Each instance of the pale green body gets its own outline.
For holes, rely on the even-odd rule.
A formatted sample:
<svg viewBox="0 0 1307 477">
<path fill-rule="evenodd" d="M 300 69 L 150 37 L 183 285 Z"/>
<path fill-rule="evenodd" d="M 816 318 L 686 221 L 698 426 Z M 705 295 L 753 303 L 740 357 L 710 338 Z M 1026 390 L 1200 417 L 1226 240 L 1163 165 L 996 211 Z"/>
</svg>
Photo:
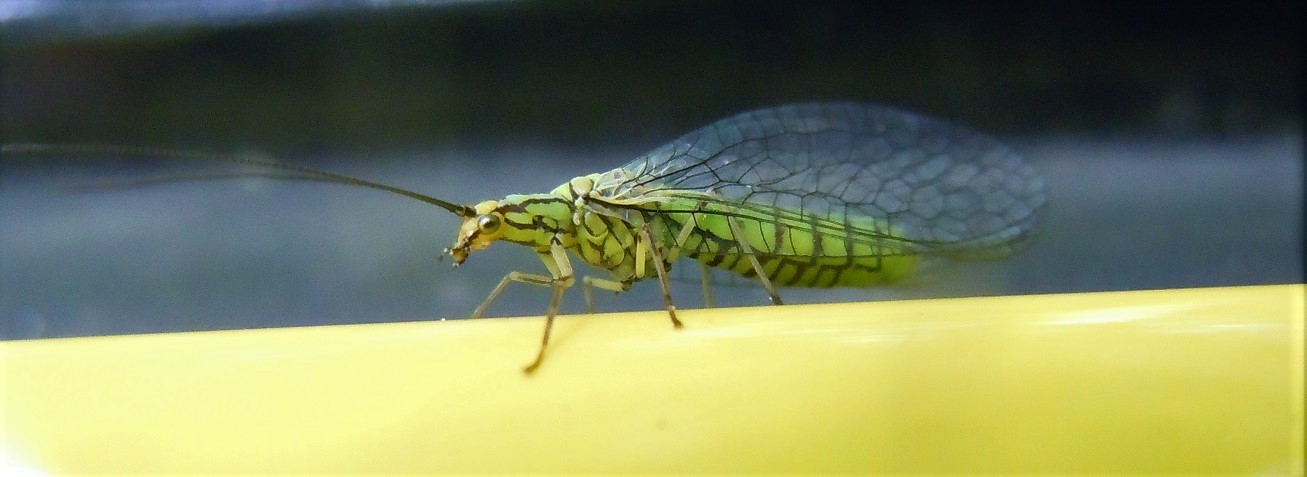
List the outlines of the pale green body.
<svg viewBox="0 0 1307 477">
<path fill-rule="evenodd" d="M 677 256 L 688 256 L 710 267 L 721 268 L 748 278 L 758 275 L 740 243 L 741 238 L 758 259 L 764 274 L 776 285 L 806 287 L 867 287 L 904 278 L 916 267 L 915 255 L 888 245 L 896 242 L 849 235 L 850 230 L 885 230 L 883 237 L 894 238 L 881 221 L 862 217 L 844 221 L 807 217 L 794 211 L 755 204 L 730 205 L 719 200 L 697 200 L 680 197 L 649 197 L 628 203 L 606 202 L 590 190 L 577 189 L 624 173 L 620 170 L 586 176 L 566 183 L 547 194 L 511 195 L 496 203 L 506 226 L 498 239 L 526 246 L 541 254 L 546 266 L 554 272 L 554 260 L 548 257 L 555 242 L 594 267 L 610 271 L 618 282 L 627 284 L 653 276 L 652 254 L 643 254 L 644 264 L 639 263 L 638 235 L 642 224 L 649 223 L 653 242 L 669 267 Z M 745 236 L 734 236 L 727 217 L 735 218 Z"/>
</svg>

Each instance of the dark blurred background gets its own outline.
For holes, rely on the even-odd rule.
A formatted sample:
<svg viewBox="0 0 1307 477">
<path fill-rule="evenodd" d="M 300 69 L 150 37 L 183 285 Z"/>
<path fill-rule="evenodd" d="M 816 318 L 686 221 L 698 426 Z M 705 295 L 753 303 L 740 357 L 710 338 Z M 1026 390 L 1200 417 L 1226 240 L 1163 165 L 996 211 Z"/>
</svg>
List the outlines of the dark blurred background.
<svg viewBox="0 0 1307 477">
<path fill-rule="evenodd" d="M 1044 236 L 1030 253 L 905 292 L 792 291 L 806 301 L 1302 282 L 1301 1 L 1246 4 L 1119 2 L 593 2 L 131 1 L 0 1 L 0 103 L 4 142 L 111 143 L 264 154 L 388 183 L 461 202 L 548 190 L 568 178 L 614 167 L 695 127 L 744 110 L 798 101 L 853 100 L 887 104 L 950 119 L 1003 138 L 1027 154 L 1052 185 Z M 455 220 L 428 206 L 374 192 L 286 182 L 188 183 L 122 192 L 68 193 L 60 183 L 161 171 L 140 158 L 105 155 L 98 157 L 3 157 L 1 164 L 0 305 L 8 338 L 466 317 L 507 270 L 541 271 L 532 254 L 503 245 L 478 254 L 457 272 L 431 262 L 454 235 Z M 541 313 L 547 293 L 522 286 L 491 310 L 496 315 Z M 607 309 L 658 309 L 656 285 L 642 284 L 625 296 L 600 303 Z M 758 289 L 725 292 L 727 304 L 764 304 Z M 678 294 L 697 307 L 697 286 Z"/>
<path fill-rule="evenodd" d="M 1185 136 L 1283 129 L 1296 123 L 1301 108 L 1301 2 L 1179 5 L 1149 2 L 475 2 L 430 5 L 382 2 L 385 7 L 363 7 L 361 2 L 204 2 L 211 10 L 148 14 L 152 6 L 193 2 L 64 2 L 47 16 L 9 19 L 4 25 L 4 115 L 6 139 L 26 141 L 97 141 L 204 146 L 257 144 L 261 147 L 363 149 L 405 144 L 456 146 L 469 141 L 519 141 L 585 147 L 614 139 L 659 141 L 721 116 L 751 108 L 793 101 L 852 99 L 894 104 L 949 117 L 997 134 L 1114 133 Z M 244 5 L 281 4 L 260 12 Z"/>
</svg>

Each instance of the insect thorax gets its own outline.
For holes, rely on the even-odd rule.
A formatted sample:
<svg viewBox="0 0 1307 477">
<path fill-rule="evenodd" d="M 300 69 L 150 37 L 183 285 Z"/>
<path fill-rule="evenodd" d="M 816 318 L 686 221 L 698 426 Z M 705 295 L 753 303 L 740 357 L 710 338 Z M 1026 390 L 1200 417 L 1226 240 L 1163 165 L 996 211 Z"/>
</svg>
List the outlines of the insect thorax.
<svg viewBox="0 0 1307 477">
<path fill-rule="evenodd" d="M 498 209 L 503 215 L 507 229 L 499 239 L 528 247 L 539 253 L 549 253 L 552 245 L 555 241 L 581 259 L 594 267 L 610 271 L 618 281 L 633 281 L 651 276 L 654 272 L 651 253 L 643 253 L 644 267 L 636 267 L 639 226 L 626 218 L 633 212 L 625 210 L 608 209 L 598 204 L 587 203 L 585 198 L 591 182 L 587 182 L 591 176 L 584 176 L 564 184 L 547 194 L 511 195 L 500 201 Z M 637 269 L 643 269 L 643 275 L 637 275 Z M 584 186 L 582 191 L 573 186 Z"/>
</svg>

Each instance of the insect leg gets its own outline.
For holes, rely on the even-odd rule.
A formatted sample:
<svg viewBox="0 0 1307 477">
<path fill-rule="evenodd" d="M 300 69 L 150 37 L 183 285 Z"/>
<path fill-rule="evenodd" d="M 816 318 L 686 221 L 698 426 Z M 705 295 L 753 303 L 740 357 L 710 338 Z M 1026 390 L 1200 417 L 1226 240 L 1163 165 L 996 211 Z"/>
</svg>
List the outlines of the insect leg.
<svg viewBox="0 0 1307 477">
<path fill-rule="evenodd" d="M 640 231 L 640 235 L 642 239 L 642 243 L 638 243 L 637 247 L 647 247 L 652 256 L 654 265 L 657 272 L 662 291 L 663 298 L 665 303 L 671 320 L 675 328 L 680 328 L 684 325 L 677 319 L 675 312 L 675 308 L 672 302 L 666 268 L 658 246 L 652 241 L 649 222 L 645 222 Z"/>
<path fill-rule="evenodd" d="M 548 253 L 538 253 L 539 257 L 552 276 L 548 276 L 521 272 L 511 272 L 505 276 L 485 300 L 476 309 L 470 317 L 474 319 L 483 317 L 490 304 L 502 294 L 510 282 L 516 282 L 542 286 L 554 286 L 556 282 L 573 279 L 570 261 L 566 261 L 566 255 L 560 252 L 562 246 L 557 246 L 558 250 L 553 250 Z M 556 257 L 564 257 L 561 265 Z M 573 284 L 568 282 L 563 288 L 569 287 Z"/>
<path fill-rule="evenodd" d="M 523 368 L 524 373 L 530 375 L 541 365 L 550 336 L 554 320 L 557 314 L 563 292 L 574 284 L 573 271 L 565 250 L 559 242 L 555 241 L 551 246 L 551 251 L 547 254 L 541 254 L 546 265 L 555 276 L 549 283 L 553 289 L 547 311 L 545 327 L 537 355 L 533 362 Z"/>
<path fill-rule="evenodd" d="M 595 284 L 590 276 L 583 277 L 583 285 L 582 287 L 586 305 L 586 313 L 591 314 L 595 313 L 595 308 L 594 304 L 592 288 L 599 285 Z"/>
<path fill-rule="evenodd" d="M 583 289 L 586 299 L 587 313 L 595 313 L 595 309 L 592 297 L 592 288 L 599 288 L 617 293 L 621 293 L 629 290 L 631 283 L 627 282 L 606 279 L 589 276 L 583 277 Z"/>
<path fill-rule="evenodd" d="M 753 265 L 757 277 L 761 282 L 768 293 L 772 304 L 779 305 L 783 304 L 780 298 L 765 272 L 759 261 L 751 249 L 735 217 L 727 215 L 726 219 L 729 226 L 735 239 L 740 246 L 742 251 Z"/>
<path fill-rule="evenodd" d="M 483 317 L 486 310 L 490 304 L 502 294 L 507 286 L 511 282 L 517 282 L 543 286 L 551 286 L 555 278 L 546 276 L 513 271 L 507 274 L 490 294 L 475 310 L 470 318 L 475 319 Z"/>
<path fill-rule="evenodd" d="M 697 225 L 694 219 L 691 219 L 683 225 L 676 238 L 675 246 L 670 249 L 667 258 L 668 263 L 675 261 L 678 257 L 688 239 Z M 704 204 L 700 203 L 700 207 Z"/>
<path fill-rule="evenodd" d="M 710 281 L 710 277 L 711 271 L 707 264 L 700 262 L 699 265 L 701 270 L 702 290 L 705 306 L 707 308 L 713 308 L 713 302 Z"/>
<path fill-rule="evenodd" d="M 670 249 L 667 259 L 668 263 L 675 261 L 693 232 L 697 225 L 696 219 L 692 215 L 690 220 L 683 225 L 677 236 L 675 246 Z M 710 271 L 708 266 L 700 262 L 703 295 L 706 308 L 712 308 L 713 304 L 710 283 Z M 701 201 L 698 206 L 702 208 L 705 204 Z"/>
</svg>

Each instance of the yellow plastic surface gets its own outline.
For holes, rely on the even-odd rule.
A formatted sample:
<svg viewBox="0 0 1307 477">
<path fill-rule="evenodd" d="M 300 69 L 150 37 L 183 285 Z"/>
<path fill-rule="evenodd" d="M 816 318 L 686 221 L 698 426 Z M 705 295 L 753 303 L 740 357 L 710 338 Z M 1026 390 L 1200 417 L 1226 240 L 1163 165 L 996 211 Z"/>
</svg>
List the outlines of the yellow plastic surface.
<svg viewBox="0 0 1307 477">
<path fill-rule="evenodd" d="M 910 301 L 682 311 L 686 329 L 674 332 L 662 312 L 562 317 L 545 364 L 532 378 L 519 370 L 534 354 L 542 319 L 496 319 L 2 342 L 4 469 L 60 473 L 284 473 L 581 472 L 1046 472 L 1303 473 L 1304 285 L 1273 286 Z"/>
</svg>

